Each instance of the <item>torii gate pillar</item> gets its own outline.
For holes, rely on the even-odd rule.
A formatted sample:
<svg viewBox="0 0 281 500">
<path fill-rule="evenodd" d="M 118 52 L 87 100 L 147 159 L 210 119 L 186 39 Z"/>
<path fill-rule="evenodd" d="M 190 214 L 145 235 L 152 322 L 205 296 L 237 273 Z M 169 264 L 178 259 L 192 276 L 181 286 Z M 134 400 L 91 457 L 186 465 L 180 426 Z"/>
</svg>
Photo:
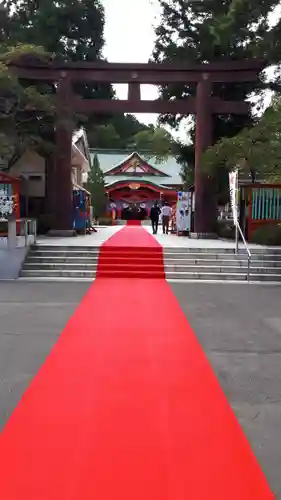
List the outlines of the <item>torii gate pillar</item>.
<svg viewBox="0 0 281 500">
<path fill-rule="evenodd" d="M 75 233 L 73 226 L 73 198 L 72 175 L 71 163 L 72 145 L 72 138 L 74 127 L 70 106 L 71 100 L 71 83 L 67 77 L 63 76 L 58 83 L 57 92 L 57 118 L 55 126 L 56 138 L 56 147 L 55 162 L 56 180 L 54 201 L 55 205 L 55 214 L 54 227 L 48 234 L 55 236 L 73 236 Z"/>
<path fill-rule="evenodd" d="M 203 73 L 201 80 L 197 83 L 196 104 L 196 131 L 195 154 L 195 213 L 194 236 L 199 237 L 210 237 L 214 235 L 214 222 L 216 219 L 216 206 L 214 192 L 214 181 L 203 172 L 200 166 L 201 158 L 202 154 L 208 147 L 212 145 L 212 131 L 213 125 L 212 121 L 211 92 L 212 86 L 208 78 L 208 74 Z"/>
</svg>

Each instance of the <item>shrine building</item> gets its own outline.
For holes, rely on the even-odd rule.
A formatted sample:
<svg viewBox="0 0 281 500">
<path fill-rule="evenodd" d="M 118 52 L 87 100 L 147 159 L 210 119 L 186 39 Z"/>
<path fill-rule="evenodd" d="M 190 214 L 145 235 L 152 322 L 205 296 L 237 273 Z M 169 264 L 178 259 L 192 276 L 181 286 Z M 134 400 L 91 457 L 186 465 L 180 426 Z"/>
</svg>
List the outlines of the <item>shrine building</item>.
<svg viewBox="0 0 281 500">
<path fill-rule="evenodd" d="M 97 155 L 101 169 L 104 175 L 108 202 L 105 217 L 112 217 L 113 211 L 117 219 L 125 219 L 136 218 L 145 219 L 149 214 L 151 206 L 157 201 L 161 203 L 166 201 L 172 206 L 176 204 L 177 200 L 177 192 L 182 189 L 182 180 L 180 174 L 181 167 L 173 156 L 169 156 L 166 160 L 160 163 L 155 158 L 148 154 L 135 152 L 106 150 L 97 150 L 91 149 L 90 154 L 92 158 L 92 163 L 95 155 Z"/>
</svg>

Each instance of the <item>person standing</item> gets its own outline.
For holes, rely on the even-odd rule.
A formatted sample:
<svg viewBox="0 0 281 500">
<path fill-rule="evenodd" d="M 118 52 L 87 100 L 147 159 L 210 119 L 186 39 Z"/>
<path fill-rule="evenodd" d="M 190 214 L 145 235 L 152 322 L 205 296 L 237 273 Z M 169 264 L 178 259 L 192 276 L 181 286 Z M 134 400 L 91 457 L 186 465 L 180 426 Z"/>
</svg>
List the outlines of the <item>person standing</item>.
<svg viewBox="0 0 281 500">
<path fill-rule="evenodd" d="M 169 206 L 167 202 L 164 202 L 164 206 L 162 208 L 162 220 L 163 234 L 168 234 L 170 218 L 172 214 L 172 210 L 170 206 Z"/>
<path fill-rule="evenodd" d="M 161 212 L 161 210 L 157 202 L 155 202 L 151 209 L 150 213 L 150 217 L 152 226 L 153 234 L 157 234 L 159 221 L 159 216 Z"/>
</svg>

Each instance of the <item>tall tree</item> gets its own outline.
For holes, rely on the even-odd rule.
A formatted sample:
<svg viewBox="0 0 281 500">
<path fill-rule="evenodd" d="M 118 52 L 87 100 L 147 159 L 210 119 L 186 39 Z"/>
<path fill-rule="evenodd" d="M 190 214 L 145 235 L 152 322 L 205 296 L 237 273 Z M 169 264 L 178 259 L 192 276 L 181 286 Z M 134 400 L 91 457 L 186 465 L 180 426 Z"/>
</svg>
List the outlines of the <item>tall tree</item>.
<svg viewBox="0 0 281 500">
<path fill-rule="evenodd" d="M 95 218 L 99 218 L 104 212 L 106 204 L 106 198 L 105 185 L 103 173 L 100 167 L 99 161 L 97 155 L 94 155 L 93 162 L 90 171 L 87 183 L 87 188 L 91 195 L 91 201 L 93 209 L 93 214 Z"/>
<path fill-rule="evenodd" d="M 28 54 L 40 59 L 49 57 L 41 48 L 29 46 L 14 47 L 7 53 L 0 54 L 0 149 L 1 167 L 8 170 L 13 164 L 23 153 L 26 149 L 38 151 L 43 154 L 49 154 L 53 146 L 49 136 L 49 125 L 53 130 L 53 125 L 54 108 L 50 97 L 45 91 L 41 92 L 36 86 L 27 85 L 10 72 L 7 64 L 13 57 L 17 58 L 20 55 Z"/>
<path fill-rule="evenodd" d="M 0 26 L 0 43 L 11 44 L 26 43 L 44 47 L 46 51 L 54 55 L 56 59 L 67 61 L 82 61 L 95 62 L 103 59 L 105 13 L 101 0 L 59 0 L 55 2 L 47 0 L 4 0 L 1 5 Z M 144 128 L 133 115 L 100 116 L 93 114 L 85 123 L 89 136 L 89 142 L 92 147 L 111 147 L 125 148 L 130 137 Z M 79 83 L 74 85 L 76 93 L 86 99 L 96 98 L 113 99 L 115 95 L 112 85 L 106 84 Z"/>
<path fill-rule="evenodd" d="M 238 168 L 245 175 L 251 176 L 253 183 L 257 176 L 261 179 L 278 179 L 280 182 L 281 174 L 281 101 L 280 97 L 273 101 L 272 105 L 266 110 L 260 120 L 258 120 L 252 128 L 245 128 L 233 138 L 223 138 L 216 144 L 205 152 L 202 163 L 203 167 L 209 172 L 214 172 L 219 168 L 223 167 L 229 171 Z"/>
<path fill-rule="evenodd" d="M 0 17 L 0 37 L 9 45 L 15 45 L 19 43 L 41 46 L 57 60 L 68 61 L 83 61 L 94 62 L 102 59 L 102 52 L 104 44 L 103 36 L 105 19 L 104 9 L 100 0 L 59 0 L 52 2 L 44 0 L 4 0 L 3 5 L 5 15 Z M 111 84 L 75 83 L 75 92 L 83 98 L 114 98 L 114 92 Z M 93 116 L 89 118 L 88 128 L 93 123 L 101 121 L 103 117 Z"/>
<path fill-rule="evenodd" d="M 160 164 L 164 160 L 171 154 L 174 153 L 175 143 L 170 133 L 161 127 L 154 128 L 152 125 L 145 130 L 139 132 L 132 137 L 131 147 L 137 151 L 144 152 L 148 152 L 149 155 L 152 154 Z"/>
<path fill-rule="evenodd" d="M 138 133 L 144 130 L 148 130 L 149 127 L 141 123 L 132 115 L 120 115 L 118 114 L 105 120 L 105 123 L 93 125 L 88 131 L 88 139 L 90 147 L 94 148 L 111 149 L 125 149 L 129 148 L 132 142 L 132 138 Z"/>
<path fill-rule="evenodd" d="M 268 23 L 268 15 L 280 1 L 278 0 L 159 0 L 161 8 L 161 21 L 156 30 L 156 41 L 152 59 L 157 62 L 173 62 L 198 63 L 209 62 L 226 59 L 239 60 L 256 56 L 267 56 L 267 60 L 276 62 L 277 55 L 272 46 L 272 38 L 276 39 L 278 30 L 271 28 Z M 213 120 L 214 143 L 222 137 L 232 137 L 245 127 L 252 124 L 251 114 L 243 116 L 230 114 L 228 115 L 216 115 Z M 264 88 L 266 84 L 262 80 L 258 85 L 246 84 L 216 84 L 213 88 L 213 94 L 227 100 L 243 100 L 256 88 Z M 170 99 L 177 98 L 181 99 L 195 94 L 195 85 L 166 85 L 161 88 L 161 97 Z M 161 121 L 170 123 L 175 128 L 184 116 L 176 116 L 166 115 L 161 117 Z M 194 127 L 190 132 L 194 144 Z M 183 149 L 182 154 L 182 160 L 185 161 L 185 154 Z"/>
<path fill-rule="evenodd" d="M 102 51 L 104 43 L 103 33 L 105 18 L 102 3 L 98 0 L 78 0 L 74 3 L 70 0 L 58 0 L 54 3 L 47 0 L 3 0 L 3 7 L 6 11 L 6 17 L 1 18 L 1 29 L 4 33 L 7 41 L 44 46 L 47 51 L 54 54 L 58 59 L 76 61 L 94 61 L 102 57 Z M 5 20 L 8 15 L 9 23 Z"/>
</svg>

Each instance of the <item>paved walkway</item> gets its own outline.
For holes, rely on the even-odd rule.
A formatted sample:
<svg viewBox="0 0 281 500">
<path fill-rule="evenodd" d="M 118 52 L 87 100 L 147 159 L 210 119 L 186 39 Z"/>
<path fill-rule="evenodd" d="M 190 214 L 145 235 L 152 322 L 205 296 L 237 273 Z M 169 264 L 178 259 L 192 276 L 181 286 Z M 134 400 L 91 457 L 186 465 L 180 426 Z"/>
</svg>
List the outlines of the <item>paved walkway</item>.
<svg viewBox="0 0 281 500">
<path fill-rule="evenodd" d="M 162 499 L 219 500 L 272 500 L 273 496 L 201 349 L 170 288 L 164 279 L 133 280 L 100 278 L 92 285 L 34 380 L 2 432 L 0 441 L 2 480 L 0 484 L 0 497 L 6 500 L 17 500 L 24 497 L 30 500 L 59 500 L 66 498 L 89 500 L 94 496 L 100 500 Z M 129 228 L 123 235 L 118 234 L 113 239 L 116 249 L 129 248 L 134 230 Z M 158 244 L 143 230 L 139 228 L 138 248 L 144 240 L 146 251 L 148 245 L 154 248 Z M 233 335 L 242 331 L 235 323 Z M 163 310 L 156 318 L 155 311 L 161 305 Z M 212 333 L 211 327 L 207 325 L 207 335 Z M 231 310 L 226 307 L 228 319 Z M 19 336 L 23 330 L 20 322 Z"/>
<path fill-rule="evenodd" d="M 101 227 L 97 229 L 97 233 L 93 233 L 85 236 L 83 235 L 70 238 L 43 237 L 39 237 L 37 241 L 37 245 L 64 246 L 92 246 L 99 247 L 113 235 L 119 231 L 125 226 L 110 226 L 106 227 Z M 159 232 L 155 237 L 159 244 L 166 248 L 176 247 L 183 248 L 212 248 L 216 249 L 227 248 L 234 248 L 236 244 L 232 241 L 229 241 L 216 239 L 212 240 L 206 239 L 190 239 L 192 238 L 178 236 L 174 234 L 165 235 L 161 234 L 161 227 Z M 145 230 L 152 234 L 151 226 L 147 225 L 144 225 Z M 262 248 L 260 245 L 250 244 L 250 248 Z M 243 244 L 240 244 L 240 248 L 243 248 Z"/>
<path fill-rule="evenodd" d="M 122 229 L 125 226 L 110 226 L 106 227 L 102 227 L 98 228 L 96 233 L 92 233 L 88 235 L 80 235 L 73 237 L 53 237 L 39 236 L 37 241 L 37 245 L 48 246 L 79 246 L 83 247 L 92 246 L 100 246 L 112 236 Z"/>
</svg>

